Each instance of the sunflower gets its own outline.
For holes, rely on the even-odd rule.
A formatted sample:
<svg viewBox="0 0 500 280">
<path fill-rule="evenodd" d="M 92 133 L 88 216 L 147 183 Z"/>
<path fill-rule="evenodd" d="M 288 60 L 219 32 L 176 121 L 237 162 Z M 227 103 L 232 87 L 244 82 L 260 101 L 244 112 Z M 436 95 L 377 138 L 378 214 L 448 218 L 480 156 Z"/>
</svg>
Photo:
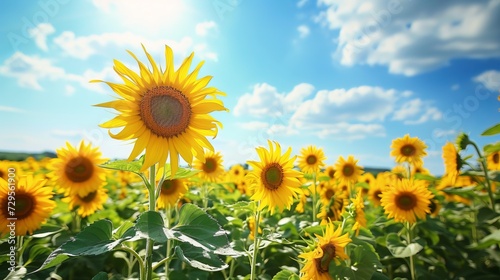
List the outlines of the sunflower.
<svg viewBox="0 0 500 280">
<path fill-rule="evenodd" d="M 308 280 L 328 280 L 332 279 L 329 273 L 329 268 L 331 261 L 335 261 L 335 263 L 339 263 L 339 259 L 342 260 L 348 259 L 348 256 L 345 252 L 345 248 L 352 240 L 349 238 L 347 233 L 342 235 L 342 228 L 338 226 L 336 230 L 331 222 L 326 225 L 325 233 L 322 236 L 316 235 L 317 241 L 315 249 L 308 252 L 304 252 L 299 255 L 305 262 L 303 267 L 301 270 L 301 279 Z"/>
<path fill-rule="evenodd" d="M 9 169 L 16 172 L 16 175 L 19 176 L 18 172 L 20 171 L 18 167 L 17 169 L 17 163 L 5 160 L 1 160 L 3 161 L 0 161 L 0 178 L 2 178 L 7 181 L 8 179 Z"/>
<path fill-rule="evenodd" d="M 392 174 L 388 172 L 381 172 L 377 174 L 377 175 L 374 183 L 370 185 L 370 188 L 368 192 L 368 197 L 372 202 L 375 206 L 379 206 L 381 198 L 382 192 L 387 186 L 391 181 Z"/>
<path fill-rule="evenodd" d="M 376 178 L 375 180 L 375 176 L 371 173 L 369 172 L 365 172 L 359 177 L 358 182 L 363 182 L 367 184 L 366 188 L 365 186 L 360 187 L 362 191 L 363 195 L 366 195 L 368 192 L 370 188 L 371 184 L 375 184 Z"/>
<path fill-rule="evenodd" d="M 301 171 L 305 173 L 316 173 L 324 166 L 324 162 L 326 159 L 323 150 L 312 145 L 301 149 L 301 154 L 298 158 L 298 165 Z"/>
<path fill-rule="evenodd" d="M 142 171 L 157 163 L 160 168 L 164 166 L 168 157 L 170 157 L 171 174 L 175 175 L 178 168 L 179 154 L 188 164 L 192 164 L 193 154 L 201 160 L 203 156 L 203 147 L 214 150 L 207 136 L 215 137 L 222 124 L 208 114 L 214 111 L 227 111 L 221 100 L 217 99 L 217 95 L 226 95 L 215 88 L 207 86 L 212 77 L 208 76 L 198 79 L 198 74 L 204 62 L 200 62 L 192 72 L 188 73 L 193 59 L 194 53 L 189 56 L 175 72 L 174 68 L 173 53 L 171 47 L 165 46 L 166 66 L 163 72 L 143 46 L 143 48 L 152 68 L 152 72 L 129 50 L 129 54 L 137 61 L 140 71 L 139 75 L 119 61 L 114 60 L 114 70 L 123 80 L 124 84 L 119 84 L 97 80 L 92 82 L 104 82 L 121 97 L 117 100 L 96 105 L 117 110 L 120 114 L 111 120 L 99 125 L 106 129 L 124 127 L 118 134 L 109 133 L 112 138 L 123 140 L 137 139 L 128 160 L 132 160 L 146 150 Z"/>
<path fill-rule="evenodd" d="M 204 160 L 196 159 L 194 162 L 194 168 L 201 171 L 197 174 L 203 179 L 210 182 L 215 182 L 219 180 L 224 173 L 224 168 L 222 165 L 223 160 L 222 159 L 222 155 L 218 152 L 209 151 L 209 150 L 204 153 Z"/>
<path fill-rule="evenodd" d="M 310 191 L 302 189 L 300 194 L 299 197 L 299 201 L 295 208 L 295 212 L 299 213 L 303 213 L 305 212 L 305 208 L 307 201 L 307 199 L 309 192 Z"/>
<path fill-rule="evenodd" d="M 393 167 L 391 171 L 393 175 L 392 177 L 395 179 L 400 179 L 407 178 L 409 177 L 407 168 L 406 168 L 402 165 L 397 165 Z"/>
<path fill-rule="evenodd" d="M 334 167 L 336 171 L 334 175 L 341 183 L 355 183 L 358 179 L 362 172 L 362 167 L 357 165 L 357 160 L 355 160 L 353 156 L 348 156 L 348 158 L 346 161 L 341 155 Z"/>
<path fill-rule="evenodd" d="M 327 166 L 324 171 L 325 175 L 329 177 L 331 181 L 335 179 L 335 174 L 336 170 L 335 170 L 334 166 Z"/>
<path fill-rule="evenodd" d="M 175 206 L 178 200 L 187 192 L 188 188 L 183 179 L 165 179 L 162 184 L 160 194 L 157 201 L 157 205 L 158 209 L 162 209 L 168 206 Z"/>
<path fill-rule="evenodd" d="M 83 197 L 103 186 L 106 182 L 106 171 L 98 166 L 107 160 L 102 158 L 98 147 L 92 148 L 90 144 L 86 145 L 81 140 L 78 150 L 66 141 L 66 147 L 56 150 L 58 157 L 52 161 L 51 168 L 53 171 L 50 175 L 57 186 L 66 194 L 75 194 Z"/>
<path fill-rule="evenodd" d="M 394 182 L 394 184 L 389 188 L 384 189 L 382 193 L 381 204 L 389 218 L 393 218 L 397 222 L 407 221 L 412 224 L 416 222 L 416 218 L 425 219 L 426 213 L 430 213 L 430 200 L 434 196 L 427 188 L 424 181 L 420 180 L 401 179 Z"/>
<path fill-rule="evenodd" d="M 7 182 L 2 178 L 0 178 L 0 235 L 8 234 L 11 230 L 7 225 L 15 223 L 15 234 L 18 236 L 26 235 L 27 233 L 32 234 L 34 230 L 38 229 L 50 215 L 56 204 L 52 199 L 53 195 L 52 188 L 45 185 L 47 180 L 34 179 L 32 175 L 27 175 L 19 178 L 18 182 L 12 181 Z M 9 198 L 9 192 L 15 190 L 15 205 L 12 204 Z M 12 207 L 15 209 L 13 212 Z"/>
<path fill-rule="evenodd" d="M 363 191 L 359 190 L 355 198 L 351 198 L 355 211 L 355 223 L 352 229 L 356 231 L 356 236 L 359 232 L 360 227 L 366 227 L 367 223 L 364 210 L 364 204 L 362 192 Z"/>
<path fill-rule="evenodd" d="M 454 202 L 461 203 L 469 205 L 472 201 L 470 199 L 460 196 L 456 194 L 453 194 L 446 192 L 446 189 L 452 189 L 458 187 L 469 186 L 474 183 L 469 176 L 458 176 L 454 184 L 449 176 L 443 176 L 436 187 L 438 194 L 444 196 L 445 199 L 450 202 Z"/>
<path fill-rule="evenodd" d="M 444 161 L 445 169 L 445 173 L 446 173 L 448 177 L 449 175 L 453 184 L 456 180 L 462 166 L 462 161 L 460 157 L 454 144 L 450 142 L 448 142 L 442 147 L 443 152 L 442 156 Z"/>
<path fill-rule="evenodd" d="M 258 154 L 261 162 L 251 161 L 247 163 L 254 169 L 246 175 L 251 183 L 251 188 L 254 192 L 251 199 L 260 202 L 259 211 L 267 206 L 272 216 L 276 207 L 282 212 L 284 208 L 289 209 L 294 200 L 301 192 L 300 188 L 301 184 L 298 178 L 302 176 L 301 173 L 293 169 L 296 156 L 290 157 L 292 149 L 288 148 L 286 152 L 282 155 L 279 143 L 275 142 L 268 141 L 269 151 L 262 147 L 255 148 Z"/>
<path fill-rule="evenodd" d="M 98 210 L 102 210 L 104 204 L 108 198 L 106 191 L 107 190 L 103 188 L 99 188 L 83 196 L 78 195 L 80 194 L 70 194 L 66 197 L 62 199 L 62 201 L 68 203 L 71 211 L 75 208 L 78 207 L 77 213 L 82 217 L 86 217 L 91 215 Z"/>
<path fill-rule="evenodd" d="M 249 236 L 248 236 L 250 240 L 254 240 L 255 236 L 255 218 L 254 216 L 250 216 L 247 221 L 247 225 L 249 230 Z M 262 232 L 262 230 L 260 226 L 259 225 L 258 232 L 260 235 Z"/>
<path fill-rule="evenodd" d="M 487 166 L 489 170 L 500 170 L 500 151 L 495 151 L 497 152 L 490 153 L 487 157 Z"/>
<path fill-rule="evenodd" d="M 320 199 L 322 203 L 322 207 L 320 213 L 318 213 L 317 218 L 321 219 L 321 224 L 326 224 L 332 221 L 337 221 L 341 219 L 341 216 L 344 212 L 348 203 L 348 192 L 342 189 L 341 187 L 328 184 L 321 190 L 320 195 Z"/>
<path fill-rule="evenodd" d="M 230 180 L 236 184 L 236 185 L 243 181 L 245 176 L 245 169 L 240 164 L 236 164 L 232 166 L 231 167 L 229 171 L 229 176 Z"/>
<path fill-rule="evenodd" d="M 394 156 L 397 163 L 407 162 L 411 164 L 419 165 L 423 164 L 422 157 L 428 154 L 424 151 L 427 147 L 424 142 L 417 137 L 410 138 L 407 133 L 403 138 L 398 138 L 393 140 L 391 146 L 391 156 Z"/>
</svg>

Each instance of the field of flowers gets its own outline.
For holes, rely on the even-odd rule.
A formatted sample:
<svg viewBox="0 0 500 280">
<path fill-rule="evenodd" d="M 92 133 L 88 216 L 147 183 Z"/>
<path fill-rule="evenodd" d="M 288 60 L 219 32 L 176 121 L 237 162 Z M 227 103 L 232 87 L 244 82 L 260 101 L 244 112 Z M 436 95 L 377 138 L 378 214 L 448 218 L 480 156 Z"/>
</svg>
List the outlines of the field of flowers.
<svg viewBox="0 0 500 280">
<path fill-rule="evenodd" d="M 138 60 L 138 74 L 115 59 L 114 69 L 124 82 L 120 84 L 103 81 L 118 95 L 117 99 L 96 106 L 114 109 L 117 113 L 114 118 L 100 125 L 114 138 L 134 143 L 129 159 L 111 160 L 103 158 L 99 148 L 83 141 L 75 147 L 68 143 L 57 150 L 57 158 L 37 160 L 30 158 L 20 162 L 0 161 L 0 277 L 8 279 L 270 279 L 497 279 L 500 275 L 500 221 L 497 184 L 500 180 L 500 142 L 480 147 L 465 133 L 460 134 L 455 143 L 446 143 L 442 148 L 444 176 L 432 176 L 425 167 L 426 143 L 408 134 L 389 142 L 395 163 L 392 170 L 373 174 L 359 166 L 355 155 L 345 155 L 335 159 L 327 158 L 322 149 L 312 144 L 297 152 L 274 141 L 254 149 L 260 160 L 244 162 L 225 169 L 223 163 L 224 155 L 214 150 L 210 141 L 223 125 L 209 113 L 227 110 L 221 99 L 225 94 L 208 85 L 211 77 L 197 77 L 201 63 L 190 72 L 193 55 L 187 57 L 178 70 L 174 69 L 172 49 L 165 46 L 166 67 L 162 70 L 146 51 L 149 66 Z M 484 137 L 500 133 L 500 124 L 485 129 Z M 180 157 L 190 166 L 179 166 Z"/>
</svg>

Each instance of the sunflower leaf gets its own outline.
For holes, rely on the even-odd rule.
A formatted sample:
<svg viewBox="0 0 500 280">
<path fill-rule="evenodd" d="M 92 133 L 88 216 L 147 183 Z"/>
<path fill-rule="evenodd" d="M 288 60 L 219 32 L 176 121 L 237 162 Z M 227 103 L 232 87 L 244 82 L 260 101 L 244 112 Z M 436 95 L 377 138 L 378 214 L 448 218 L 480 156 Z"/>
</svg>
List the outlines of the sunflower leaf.
<svg viewBox="0 0 500 280">
<path fill-rule="evenodd" d="M 298 275 L 295 273 L 289 270 L 283 270 L 279 272 L 271 279 L 274 280 L 298 280 L 300 279 Z"/>
<path fill-rule="evenodd" d="M 164 227 L 164 223 L 163 218 L 158 212 L 154 211 L 147 211 L 140 215 L 135 226 L 140 236 L 146 238 L 150 238 L 156 242 L 163 243 L 167 241 L 171 235 L 169 230 Z"/>
<path fill-rule="evenodd" d="M 112 222 L 108 220 L 100 220 L 93 223 L 85 228 L 73 238 L 63 244 L 49 255 L 41 267 L 32 273 L 55 266 L 73 256 L 85 256 L 98 255 L 109 252 L 112 250 L 124 241 L 129 239 L 130 236 L 115 240 L 112 239 Z"/>
<path fill-rule="evenodd" d="M 201 248 L 191 246 L 186 243 L 181 243 L 180 245 L 175 247 L 175 252 L 178 257 L 183 261 L 187 263 L 193 267 L 206 271 L 219 271 L 227 268 L 228 266 L 225 262 L 221 260 L 218 256 L 214 254 L 208 253 Z"/>
<path fill-rule="evenodd" d="M 499 123 L 485 130 L 481 135 L 484 136 L 488 136 L 495 135 L 499 133 L 500 133 L 500 123 Z"/>
<path fill-rule="evenodd" d="M 404 258 L 409 257 L 415 255 L 423 249 L 423 246 L 417 243 L 411 243 L 407 245 L 405 244 L 401 241 L 399 236 L 395 233 L 389 233 L 386 238 L 386 241 L 387 247 L 393 256 L 397 258 Z"/>
<path fill-rule="evenodd" d="M 330 263 L 329 270 L 330 275 L 335 276 L 334 279 L 338 278 L 341 279 L 371 279 L 373 274 L 383 265 L 379 262 L 379 257 L 374 248 L 371 244 L 358 238 L 354 237 L 351 243 L 346 247 L 349 258 L 347 261 L 347 265 L 337 265 L 334 260 Z"/>
<path fill-rule="evenodd" d="M 100 165 L 99 166 L 103 168 L 115 170 L 125 171 L 129 171 L 139 175 L 140 177 L 142 174 L 140 171 L 142 167 L 143 162 L 140 160 L 131 161 L 123 160 L 115 160 L 113 161 L 109 161 Z"/>
</svg>

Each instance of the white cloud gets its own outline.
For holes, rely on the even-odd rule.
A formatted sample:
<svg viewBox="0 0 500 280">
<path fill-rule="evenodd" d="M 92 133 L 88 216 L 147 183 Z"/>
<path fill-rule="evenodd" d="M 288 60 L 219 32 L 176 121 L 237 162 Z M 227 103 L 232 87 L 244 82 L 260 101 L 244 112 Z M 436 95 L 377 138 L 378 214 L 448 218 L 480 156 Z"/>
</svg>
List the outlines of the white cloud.
<svg viewBox="0 0 500 280">
<path fill-rule="evenodd" d="M 435 129 L 433 132 L 433 136 L 437 137 L 435 138 L 440 138 L 448 136 L 452 136 L 457 135 L 458 132 L 456 130 L 452 129 L 451 130 Z"/>
<path fill-rule="evenodd" d="M 212 31 L 216 31 L 217 29 L 217 24 L 213 21 L 207 21 L 199 23 L 198 23 L 195 28 L 195 31 L 197 35 L 202 37 L 206 36 Z"/>
<path fill-rule="evenodd" d="M 20 113 L 25 111 L 21 109 L 15 107 L 5 106 L 0 105 L 0 112 L 5 112 Z"/>
<path fill-rule="evenodd" d="M 423 104 L 422 100 L 418 98 L 416 98 L 405 103 L 397 110 L 394 112 L 392 120 L 403 120 L 409 118 L 407 117 L 412 117 L 419 113 Z"/>
<path fill-rule="evenodd" d="M 309 0 L 299 0 L 297 3 L 297 7 L 300 8 L 304 6 L 308 1 Z"/>
<path fill-rule="evenodd" d="M 473 82 L 474 81 L 478 83 L 482 83 L 487 89 L 497 92 L 500 91 L 500 71 L 494 70 L 489 70 L 484 72 L 473 78 Z"/>
<path fill-rule="evenodd" d="M 295 129 L 290 126 L 288 126 L 280 124 L 273 124 L 268 128 L 267 133 L 271 135 L 295 135 L 299 133 L 299 131 Z"/>
<path fill-rule="evenodd" d="M 346 1 L 338 0 L 319 0 L 319 5 L 326 8 L 316 19 L 320 24 L 336 31 L 338 45 L 332 56 L 345 65 L 365 64 L 372 65 L 384 65 L 388 67 L 390 73 L 412 76 L 448 65 L 452 59 L 467 58 L 474 59 L 481 58 L 500 57 L 500 33 L 498 27 L 500 23 L 500 2 L 495 0 L 483 1 L 478 0 L 442 1 L 438 3 L 432 3 L 425 1 L 396 1 L 374 0 L 368 2 L 363 0 Z"/>
<path fill-rule="evenodd" d="M 85 36 L 76 36 L 72 31 L 65 31 L 54 39 L 55 44 L 59 46 L 66 55 L 81 59 L 86 59 L 92 56 L 103 52 L 108 46 L 117 46 L 123 49 L 130 49 L 142 52 L 141 42 L 151 54 L 163 53 L 164 45 L 169 45 L 172 49 L 175 55 L 184 58 L 193 51 L 197 51 L 196 55 L 203 59 L 207 59 L 217 61 L 217 54 L 209 49 L 205 43 L 195 43 L 191 37 L 184 37 L 179 40 L 171 40 L 157 39 L 153 40 L 130 32 L 118 33 L 108 33 L 96 34 Z M 115 51 L 114 48 L 109 51 Z"/>
<path fill-rule="evenodd" d="M 36 56 L 29 56 L 21 52 L 16 52 L 1 65 L 0 66 L 0 75 L 15 78 L 20 86 L 37 90 L 42 90 L 42 87 L 39 83 L 40 80 L 64 80 L 69 81 L 82 82 L 81 77 L 73 74 L 69 74 L 62 68 L 52 65 L 52 63 L 49 59 L 40 58 Z"/>
<path fill-rule="evenodd" d="M 419 124 L 424 123 L 431 120 L 436 121 L 442 119 L 442 112 L 440 111 L 435 107 L 427 107 L 422 115 L 418 119 L 414 120 L 406 120 L 405 119 L 404 124 Z"/>
<path fill-rule="evenodd" d="M 41 23 L 34 28 L 29 30 L 29 34 L 34 40 L 36 45 L 41 49 L 45 51 L 48 51 L 47 40 L 47 36 L 55 32 L 55 30 L 53 26 L 49 23 Z"/>
<path fill-rule="evenodd" d="M 404 124 L 418 124 L 426 122 L 430 120 L 438 120 L 442 118 L 442 113 L 436 108 L 430 105 L 429 102 L 423 102 L 420 98 L 416 98 L 406 102 L 402 105 L 395 111 L 393 115 L 392 120 L 404 121 Z M 415 117 L 419 117 L 416 120 Z M 417 116 L 420 115 L 420 117 Z"/>
<path fill-rule="evenodd" d="M 292 111 L 300 106 L 301 102 L 313 92 L 314 88 L 312 85 L 305 83 L 298 84 L 288 93 L 279 93 L 275 87 L 266 83 L 263 83 L 254 85 L 252 93 L 246 93 L 239 98 L 234 110 L 234 115 L 239 116 L 248 115 L 260 117 L 272 116 L 276 117 L 281 116 Z"/>
<path fill-rule="evenodd" d="M 362 139 L 368 137 L 382 137 L 386 136 L 385 129 L 381 124 L 360 124 L 362 123 L 353 124 L 345 122 L 338 123 L 325 125 L 317 133 L 320 138 L 332 138 L 350 140 L 355 140 Z"/>
<path fill-rule="evenodd" d="M 308 26 L 306 25 L 301 25 L 299 26 L 298 26 L 297 30 L 299 33 L 299 37 L 301 38 L 305 38 L 310 34 L 310 30 Z"/>
</svg>

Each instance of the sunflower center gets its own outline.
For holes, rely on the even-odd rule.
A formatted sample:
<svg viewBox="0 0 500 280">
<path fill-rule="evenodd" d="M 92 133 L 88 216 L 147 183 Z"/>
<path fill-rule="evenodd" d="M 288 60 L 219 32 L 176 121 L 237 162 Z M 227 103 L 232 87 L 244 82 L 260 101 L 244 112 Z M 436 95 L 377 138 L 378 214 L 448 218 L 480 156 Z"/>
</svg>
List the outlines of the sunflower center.
<svg viewBox="0 0 500 280">
<path fill-rule="evenodd" d="M 324 245 L 320 248 L 323 250 L 323 256 L 320 258 L 315 259 L 316 267 L 318 272 L 324 273 L 329 271 L 329 265 L 331 261 L 335 258 L 335 245 L 329 243 Z"/>
<path fill-rule="evenodd" d="M 155 134 L 162 137 L 169 138 L 176 136 L 184 132 L 189 125 L 192 112 L 190 103 L 188 99 L 181 91 L 169 86 L 158 86 L 147 90 L 144 95 L 140 103 L 140 116 L 147 128 Z"/>
<path fill-rule="evenodd" d="M 327 191 L 326 189 L 325 196 L 329 201 L 332 197 L 333 197 L 335 193 L 332 189 L 328 189 Z"/>
<path fill-rule="evenodd" d="M 92 162 L 86 157 L 81 156 L 73 158 L 66 164 L 65 169 L 65 174 L 70 181 L 78 183 L 86 181 L 92 177 L 94 169 Z"/>
<path fill-rule="evenodd" d="M 0 178 L 3 178 L 5 174 L 4 173 L 1 169 L 0 171 Z"/>
<path fill-rule="evenodd" d="M 437 209 L 437 205 L 438 206 L 435 201 L 431 200 L 430 199 L 429 210 L 430 208 L 430 213 L 434 213 Z"/>
<path fill-rule="evenodd" d="M 92 191 L 94 192 L 91 192 L 85 196 L 82 196 L 84 197 L 79 196 L 81 201 L 82 201 L 86 203 L 92 202 L 95 198 L 97 194 L 97 191 Z"/>
<path fill-rule="evenodd" d="M 328 176 L 332 179 L 333 179 L 335 174 L 335 170 L 334 169 L 330 169 L 328 173 Z"/>
<path fill-rule="evenodd" d="M 161 194 L 166 195 L 170 195 L 174 193 L 175 193 L 176 187 L 176 183 L 175 179 L 173 180 L 167 180 L 169 179 L 163 181 L 161 189 Z"/>
<path fill-rule="evenodd" d="M 15 207 L 15 217 L 18 219 L 23 219 L 30 216 L 33 211 L 35 210 L 35 206 L 36 202 L 33 196 L 23 193 L 18 193 L 16 194 Z"/>
<path fill-rule="evenodd" d="M 416 196 L 414 194 L 405 192 L 396 197 L 396 203 L 397 207 L 406 211 L 412 210 L 416 206 L 417 200 Z"/>
<path fill-rule="evenodd" d="M 262 178 L 262 182 L 266 188 L 270 190 L 274 190 L 278 189 L 283 181 L 283 170 L 281 166 L 277 163 L 271 163 L 264 169 Z"/>
<path fill-rule="evenodd" d="M 413 145 L 409 144 L 405 144 L 407 145 L 402 146 L 400 150 L 401 154 L 407 157 L 409 157 L 415 155 L 416 149 Z"/>
<path fill-rule="evenodd" d="M 376 200 L 379 201 L 381 200 L 381 197 L 380 197 L 382 193 L 380 190 L 376 190 L 378 191 L 375 191 L 373 195 Z"/>
<path fill-rule="evenodd" d="M 206 158 L 206 159 L 205 163 L 204 163 L 202 168 L 205 173 L 212 173 L 216 171 L 217 167 L 217 161 L 213 158 Z"/>
<path fill-rule="evenodd" d="M 354 166 L 351 165 L 351 164 L 347 164 L 343 166 L 342 171 L 342 172 L 345 177 L 349 177 L 349 176 L 353 175 L 354 171 Z"/>
<path fill-rule="evenodd" d="M 500 156 L 499 153 L 495 153 L 493 156 L 493 158 L 492 158 L 494 163 L 497 164 L 498 164 L 500 160 Z"/>
<path fill-rule="evenodd" d="M 309 155 L 308 157 L 307 155 L 306 161 L 308 165 L 312 165 L 316 164 L 317 160 L 317 157 L 314 155 Z"/>
</svg>

